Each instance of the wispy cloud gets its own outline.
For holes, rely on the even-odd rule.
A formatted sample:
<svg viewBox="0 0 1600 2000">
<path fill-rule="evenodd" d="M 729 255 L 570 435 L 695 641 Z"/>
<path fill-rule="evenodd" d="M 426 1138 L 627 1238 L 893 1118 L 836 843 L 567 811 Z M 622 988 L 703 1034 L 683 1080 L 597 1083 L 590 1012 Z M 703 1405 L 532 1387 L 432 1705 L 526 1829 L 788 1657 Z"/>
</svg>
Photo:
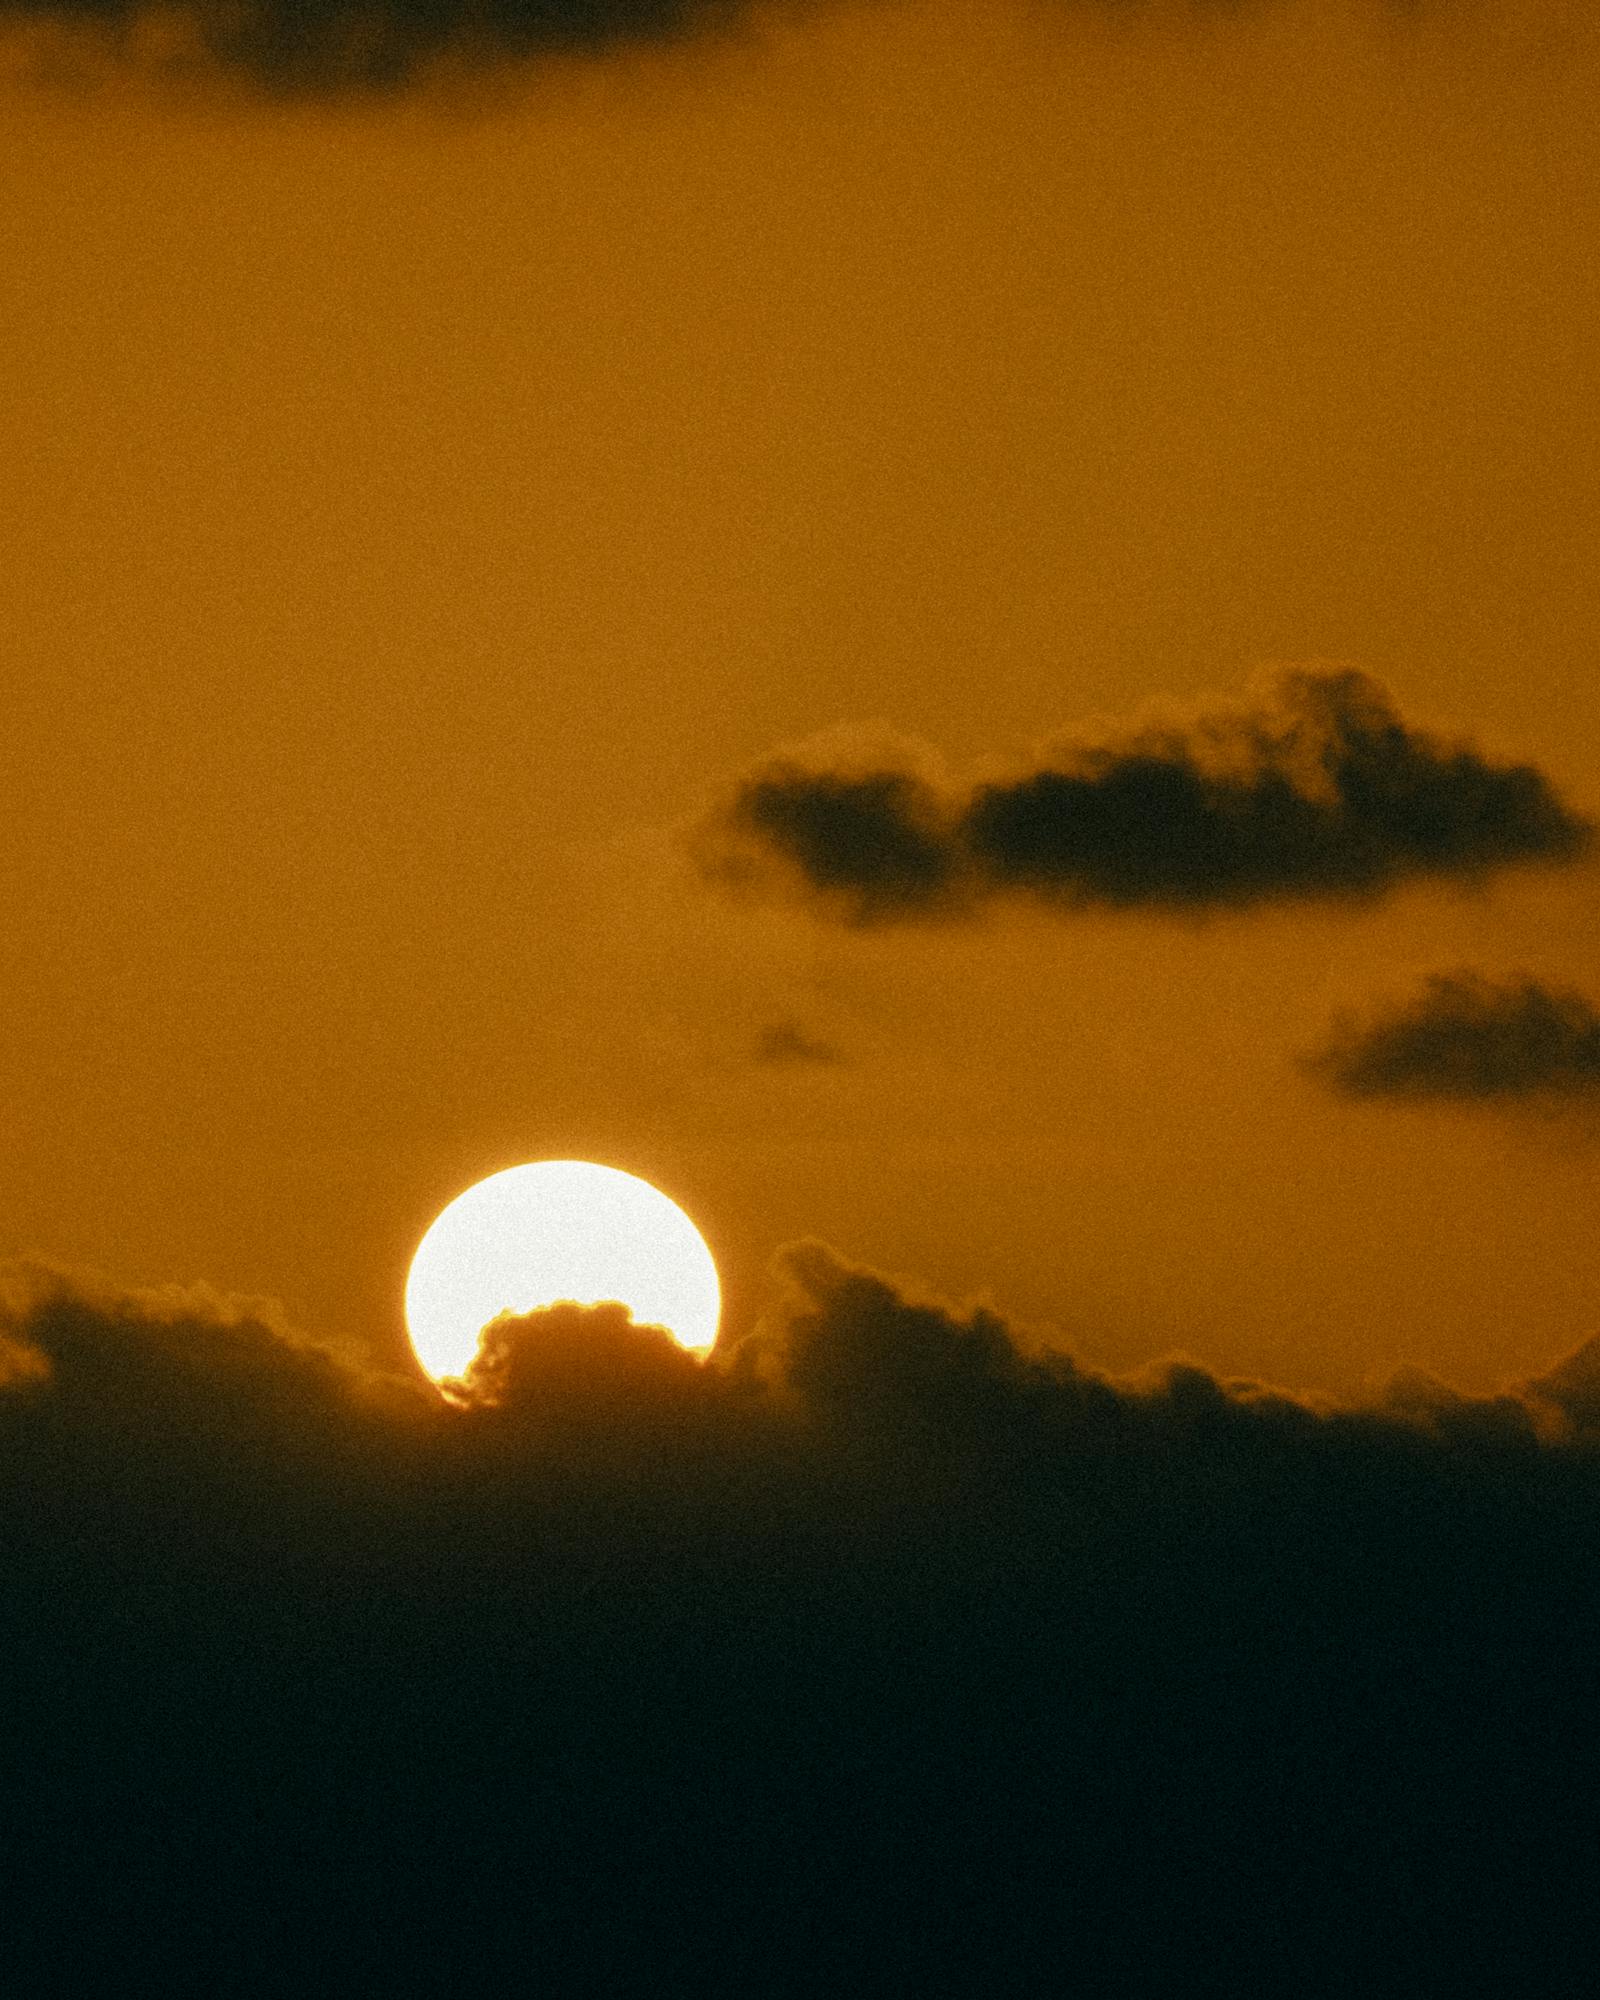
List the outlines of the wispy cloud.
<svg viewBox="0 0 1600 2000">
<path fill-rule="evenodd" d="M 767 1025 L 758 1036 L 755 1053 L 759 1064 L 776 1067 L 821 1067 L 841 1065 L 846 1059 L 842 1050 L 835 1044 L 811 1032 L 794 1019 L 788 1018 Z"/>
</svg>

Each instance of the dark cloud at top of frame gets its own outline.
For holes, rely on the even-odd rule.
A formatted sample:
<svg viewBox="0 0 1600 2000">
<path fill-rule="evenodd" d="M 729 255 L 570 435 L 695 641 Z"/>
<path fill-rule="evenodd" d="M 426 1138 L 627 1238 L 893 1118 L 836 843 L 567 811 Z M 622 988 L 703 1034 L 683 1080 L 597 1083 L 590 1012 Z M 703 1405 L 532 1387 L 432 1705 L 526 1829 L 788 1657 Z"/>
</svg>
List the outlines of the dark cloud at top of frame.
<svg viewBox="0 0 1600 2000">
<path fill-rule="evenodd" d="M 9 1295 L 0 1404 L 0 1629 L 7 1665 L 0 1793 L 11 1907 L 0 1950 L 12 1991 L 385 1991 L 672 1993 L 1057 1990 L 1064 1965 L 1085 1991 L 1580 1991 L 1596 1903 L 1590 1868 L 1600 1797 L 1594 1632 L 1600 1624 L 1600 1365 L 1591 1346 L 1502 1396 L 1468 1396 L 1414 1373 L 1365 1406 L 1331 1406 L 1172 1361 L 1120 1380 L 1031 1345 L 990 1308 L 954 1310 L 812 1243 L 786 1253 L 783 1300 L 733 1352 L 702 1368 L 612 1306 L 498 1323 L 472 1399 L 460 1405 L 293 1335 L 264 1307 L 36 1280 Z"/>
<path fill-rule="evenodd" d="M 1381 684 L 1355 670 L 1280 673 L 1245 704 L 1214 704 L 1178 718 L 1153 716 L 1054 742 L 1032 763 L 1007 775 L 954 784 L 914 747 L 826 745 L 773 760 L 743 779 L 693 834 L 693 852 L 703 876 L 734 893 L 766 901 L 801 900 L 826 917 L 856 927 L 965 918 L 1000 897 L 1025 895 L 1063 912 L 1090 907 L 1197 913 L 1295 901 L 1372 897 L 1414 878 L 1476 881 L 1512 864 L 1569 862 L 1587 850 L 1593 831 L 1531 764 L 1502 762 L 1405 721 Z"/>
<path fill-rule="evenodd" d="M 102 55 L 134 68 L 214 68 L 239 74 L 274 92 L 367 90 L 401 87 L 442 61 L 470 68 L 532 58 L 606 54 L 637 46 L 673 42 L 723 30 L 748 10 L 747 0 L 238 0 L 184 0 L 165 8 L 140 0 L 0 0 L 0 21 L 14 26 L 68 30 L 97 37 Z"/>
<path fill-rule="evenodd" d="M 45 73 L 70 73 L 74 52 L 87 40 L 101 60 L 135 70 L 232 73 L 273 94 L 370 92 L 399 89 L 442 69 L 455 73 L 544 58 L 605 55 L 640 47 L 684 42 L 722 32 L 760 10 L 761 0 L 167 0 L 0 0 L 0 24 L 68 38 L 43 45 Z M 1143 20 L 1159 29 L 1189 17 L 1220 12 L 1229 0 L 1181 0 L 1177 8 L 1131 0 L 1051 0 L 1060 11 Z M 829 0 L 776 0 L 782 10 L 821 9 Z"/>
<path fill-rule="evenodd" d="M 1600 1014 L 1580 991 L 1550 986 L 1524 974 L 1496 979 L 1470 969 L 1431 974 L 1415 994 L 1364 1017 L 1346 1013 L 1336 1020 L 1321 1045 L 1306 1058 L 1306 1068 L 1347 1097 L 1486 1102 L 1525 1099 L 1593 1099 L 1600 1095 Z"/>
</svg>

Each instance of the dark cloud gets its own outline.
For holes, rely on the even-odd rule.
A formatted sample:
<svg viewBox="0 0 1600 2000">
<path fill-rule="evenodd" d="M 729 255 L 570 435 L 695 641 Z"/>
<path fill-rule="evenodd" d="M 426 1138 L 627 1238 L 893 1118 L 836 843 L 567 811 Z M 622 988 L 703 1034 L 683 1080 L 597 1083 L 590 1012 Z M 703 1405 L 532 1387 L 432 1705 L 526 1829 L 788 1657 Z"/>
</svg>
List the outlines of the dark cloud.
<svg viewBox="0 0 1600 2000">
<path fill-rule="evenodd" d="M 1586 1992 L 1597 1898 L 1591 1865 L 1600 1814 L 1600 1371 L 1587 1348 L 1520 1389 L 1477 1399 L 1415 1374 L 1364 1407 L 1324 1407 L 1175 1361 L 1123 1381 L 1027 1343 L 991 1309 L 954 1310 L 812 1244 L 787 1253 L 783 1300 L 733 1352 L 701 1368 L 614 1308 L 563 1308 L 496 1325 L 475 1399 L 458 1405 L 291 1333 L 271 1310 L 199 1293 L 122 1295 L 49 1277 L 14 1286 L 1 1317 L 9 1385 L 0 1398 L 0 1629 L 7 1667 L 0 1795 L 9 1907 L 0 1953 L 9 1992 L 780 1993 L 1282 1993 Z"/>
<path fill-rule="evenodd" d="M 724 30 L 758 9 L 761 0 L 167 0 L 0 0 L 0 22 L 49 37 L 40 51 L 48 74 L 68 72 L 89 41 L 98 57 L 129 68 L 190 74 L 208 69 L 231 71 L 274 93 L 390 90 L 437 70 L 479 69 L 520 60 L 612 52 L 634 46 L 682 41 Z M 1123 0 L 1055 0 L 1063 10 L 1112 17 L 1132 15 L 1158 27 L 1225 7 L 1229 0 L 1189 0 L 1174 10 L 1161 6 L 1126 6 Z M 822 0 L 782 0 L 788 12 Z"/>
<path fill-rule="evenodd" d="M 182 0 L 170 7 L 152 6 L 148 0 L 0 0 L 0 19 L 15 25 L 91 32 L 99 37 L 105 54 L 136 66 L 192 67 L 198 63 L 233 69 L 277 90 L 384 87 L 404 82 L 441 60 L 476 65 L 528 57 L 601 52 L 706 33 L 726 26 L 747 10 L 747 0 L 237 0 Z"/>
<path fill-rule="evenodd" d="M 904 769 L 875 762 L 873 749 L 853 757 L 831 741 L 817 759 L 779 758 L 742 783 L 724 807 L 696 830 L 691 844 L 705 878 L 740 893 L 773 900 L 795 889 L 812 895 L 826 911 L 856 925 L 963 914 L 972 894 L 961 848 L 959 807 L 922 771 L 914 767 L 915 750 L 892 751 Z"/>
<path fill-rule="evenodd" d="M 834 1044 L 813 1034 L 791 1018 L 766 1026 L 757 1040 L 756 1057 L 760 1064 L 779 1067 L 836 1066 L 845 1062 L 843 1052 Z"/>
<path fill-rule="evenodd" d="M 1556 1411 L 1569 1434 L 1600 1440 L 1600 1336 L 1589 1340 L 1543 1375 L 1525 1384 L 1525 1395 L 1535 1407 Z"/>
<path fill-rule="evenodd" d="M 1323 1045 L 1306 1058 L 1308 1068 L 1345 1096 L 1476 1101 L 1524 1098 L 1592 1098 L 1600 1093 L 1600 1015 L 1580 992 L 1551 987 L 1526 976 L 1496 980 L 1467 969 L 1431 975 L 1416 995 L 1366 1019 L 1347 1014 L 1335 1022 Z"/>
<path fill-rule="evenodd" d="M 1063 910 L 1091 907 L 1199 912 L 1287 901 L 1373 896 L 1413 877 L 1474 881 L 1514 863 L 1570 861 L 1588 848 L 1592 831 L 1532 765 L 1500 762 L 1404 721 L 1384 687 L 1360 672 L 1284 672 L 1244 704 L 1213 706 L 1175 720 L 1155 716 L 1053 743 L 1026 769 L 961 785 L 943 779 L 918 752 L 877 746 L 842 755 L 836 742 L 774 761 L 745 779 L 694 835 L 693 850 L 703 875 L 736 893 L 772 901 L 800 897 L 837 921 L 859 926 L 967 915 L 996 898 L 1023 893 Z"/>
</svg>

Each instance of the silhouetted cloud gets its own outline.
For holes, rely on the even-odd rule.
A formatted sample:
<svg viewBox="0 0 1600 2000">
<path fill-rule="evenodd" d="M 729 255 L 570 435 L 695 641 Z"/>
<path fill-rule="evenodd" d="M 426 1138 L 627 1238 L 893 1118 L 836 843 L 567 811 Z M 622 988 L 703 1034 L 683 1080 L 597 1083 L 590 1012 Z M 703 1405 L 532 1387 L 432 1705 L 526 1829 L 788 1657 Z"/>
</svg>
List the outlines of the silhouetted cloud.
<svg viewBox="0 0 1600 2000">
<path fill-rule="evenodd" d="M 761 0 L 165 0 L 0 0 L 0 25 L 67 35 L 48 48 L 50 74 L 70 63 L 73 39 L 93 38 L 99 58 L 136 70 L 171 71 L 189 75 L 207 66 L 233 72 L 275 92 L 373 90 L 408 84 L 440 65 L 455 71 L 552 56 L 604 53 L 638 45 L 678 41 L 717 32 L 760 8 Z M 1139 19 L 1158 29 L 1178 17 L 1221 11 L 1230 0 L 1189 0 L 1175 10 L 1159 6 L 1126 6 L 1123 0 L 1053 0 L 1063 12 Z M 778 0 L 786 13 L 824 0 Z"/>
<path fill-rule="evenodd" d="M 845 1062 L 843 1052 L 834 1044 L 813 1034 L 792 1018 L 767 1025 L 758 1038 L 755 1057 L 763 1065 L 779 1067 L 836 1066 Z"/>
<path fill-rule="evenodd" d="M 1090 906 L 1196 912 L 1295 900 L 1372 896 L 1413 877 L 1476 880 L 1513 863 L 1570 861 L 1588 848 L 1592 831 L 1532 765 L 1499 762 L 1402 720 L 1385 688 L 1359 671 L 1298 671 L 1278 675 L 1248 703 L 1208 707 L 1179 719 L 1154 715 L 1055 742 L 1024 770 L 956 785 L 914 746 L 842 748 L 837 738 L 774 760 L 745 779 L 695 831 L 691 847 L 704 877 L 738 894 L 762 900 L 802 899 L 832 919 L 856 926 L 967 916 L 995 898 L 1023 893 L 1065 911 Z"/>
<path fill-rule="evenodd" d="M 807 1243 L 782 1259 L 783 1299 L 735 1349 L 703 1368 L 614 1307 L 565 1307 L 495 1324 L 473 1397 L 459 1404 L 294 1333 L 270 1307 L 198 1291 L 124 1294 L 46 1273 L 16 1279 L 0 1311 L 9 1385 L 0 1397 L 0 1613 L 8 1690 L 0 1759 L 10 1915 L 0 1947 L 10 1991 L 767 1993 L 1058 1990 L 1064 1967 L 1084 1992 L 1579 1991 L 1591 1947 L 1600 1762 L 1594 1634 L 1600 1627 L 1600 1367 L 1588 1347 L 1520 1389 L 1474 1398 L 1414 1373 L 1364 1407 L 1318 1404 L 1172 1360 L 1119 1380 L 1027 1343 L 991 1308 L 956 1309 Z"/>
<path fill-rule="evenodd" d="M 220 65 L 275 90 L 374 88 L 404 83 L 443 58 L 456 65 L 480 65 L 520 58 L 598 52 L 712 32 L 747 11 L 748 0 L 237 0 L 180 0 L 164 8 L 142 0 L 0 0 L 0 23 L 97 33 L 104 54 L 133 67 L 193 68 L 197 64 Z"/>
<path fill-rule="evenodd" d="M 1581 1437 L 1591 1442 L 1600 1441 L 1600 1336 L 1587 1341 L 1543 1375 L 1527 1382 L 1523 1392 L 1535 1407 L 1557 1411 L 1569 1435 Z"/>
<path fill-rule="evenodd" d="M 648 1409 L 688 1407 L 708 1380 L 699 1362 L 677 1344 L 666 1329 L 636 1324 L 625 1306 L 611 1302 L 589 1307 L 564 1302 L 529 1316 L 506 1315 L 485 1329 L 477 1358 L 466 1376 L 466 1402 L 543 1423 L 576 1421 L 591 1428 L 604 1417 L 622 1413 L 633 1423 Z"/>
<path fill-rule="evenodd" d="M 1347 1013 L 1337 1019 L 1322 1046 L 1305 1058 L 1308 1068 L 1346 1096 L 1483 1100 L 1540 1097 L 1593 1097 L 1600 1093 L 1600 1015 L 1581 993 L 1548 986 L 1527 976 L 1494 979 L 1466 969 L 1428 976 L 1420 992 L 1365 1019 Z"/>
</svg>

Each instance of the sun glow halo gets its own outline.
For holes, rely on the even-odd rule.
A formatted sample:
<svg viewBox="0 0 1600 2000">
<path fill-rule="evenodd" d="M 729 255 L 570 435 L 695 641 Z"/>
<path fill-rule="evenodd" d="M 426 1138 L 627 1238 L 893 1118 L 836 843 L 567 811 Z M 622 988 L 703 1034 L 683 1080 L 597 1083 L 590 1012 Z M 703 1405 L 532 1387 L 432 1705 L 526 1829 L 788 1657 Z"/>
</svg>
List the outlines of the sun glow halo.
<svg viewBox="0 0 1600 2000">
<path fill-rule="evenodd" d="M 638 1323 L 664 1326 L 686 1350 L 707 1351 L 716 1339 L 721 1293 L 711 1252 L 685 1212 L 648 1182 L 620 1170 L 581 1161 L 557 1160 L 518 1166 L 490 1176 L 467 1190 L 440 1213 L 417 1247 L 408 1275 L 404 1310 L 411 1343 L 424 1369 L 437 1381 L 460 1377 L 471 1367 L 484 1326 L 503 1313 L 523 1314 L 565 1301 L 586 1305 L 619 1301 Z"/>
</svg>

